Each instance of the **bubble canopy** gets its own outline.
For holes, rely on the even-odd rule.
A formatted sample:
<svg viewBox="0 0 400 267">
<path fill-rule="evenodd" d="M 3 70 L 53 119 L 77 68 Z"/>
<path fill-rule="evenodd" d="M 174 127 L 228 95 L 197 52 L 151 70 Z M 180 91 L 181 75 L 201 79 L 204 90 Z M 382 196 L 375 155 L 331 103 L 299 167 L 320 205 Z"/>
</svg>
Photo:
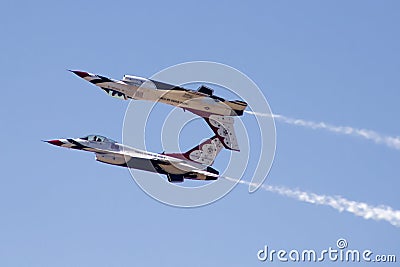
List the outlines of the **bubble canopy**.
<svg viewBox="0 0 400 267">
<path fill-rule="evenodd" d="M 116 141 L 106 137 L 99 135 L 88 135 L 86 136 L 81 138 L 81 139 L 89 141 L 100 142 L 117 143 Z"/>
</svg>

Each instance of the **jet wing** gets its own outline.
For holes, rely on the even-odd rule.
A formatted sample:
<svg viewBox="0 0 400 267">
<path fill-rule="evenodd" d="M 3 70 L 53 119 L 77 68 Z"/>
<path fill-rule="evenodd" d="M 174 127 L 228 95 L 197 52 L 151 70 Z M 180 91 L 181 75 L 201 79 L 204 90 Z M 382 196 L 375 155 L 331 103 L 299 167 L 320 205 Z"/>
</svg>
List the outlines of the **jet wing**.
<svg viewBox="0 0 400 267">
<path fill-rule="evenodd" d="M 171 157 L 167 157 L 163 155 L 153 153 L 149 153 L 145 151 L 140 150 L 122 149 L 122 150 L 118 152 L 112 151 L 108 151 L 104 150 L 105 153 L 112 153 L 120 155 L 127 158 L 127 159 L 132 158 L 138 158 L 146 160 L 151 160 L 158 163 L 163 164 L 172 164 L 170 163 L 176 164 L 182 162 L 182 160 Z"/>
<path fill-rule="evenodd" d="M 166 157 L 166 156 L 148 152 L 137 149 L 128 148 L 116 143 L 112 143 L 109 148 L 97 147 L 89 146 L 80 142 L 75 139 L 61 139 L 62 141 L 57 140 L 47 141 L 51 143 L 55 141 L 60 142 L 55 145 L 63 146 L 67 146 L 68 148 L 72 148 L 80 150 L 83 150 L 96 153 L 96 155 L 108 155 L 111 157 L 122 158 L 126 158 L 127 161 L 132 158 L 136 158 L 145 160 L 149 160 L 165 164 L 177 163 L 183 160 L 171 157 Z"/>
<path fill-rule="evenodd" d="M 189 164 L 182 163 L 179 165 L 186 165 L 190 171 L 190 172 L 198 174 L 212 177 L 216 178 L 220 177 L 218 176 L 220 175 L 214 172 L 207 171 L 207 169 L 202 169 L 192 168 L 194 167 L 189 165 Z"/>
<path fill-rule="evenodd" d="M 175 168 L 178 167 L 181 172 L 180 176 L 179 174 L 171 175 L 175 172 L 171 172 L 171 169 L 166 168 L 166 171 L 170 174 L 167 174 L 168 178 L 168 181 L 173 182 L 183 182 L 183 179 L 202 180 L 215 180 L 219 178 L 219 172 L 209 166 L 200 165 L 198 166 L 194 166 L 185 162 L 182 162 L 177 165 L 179 166 L 174 166 Z M 160 166 L 164 169 L 166 167 L 164 166 Z M 172 164 L 171 167 L 173 166 Z"/>
<path fill-rule="evenodd" d="M 96 156 L 96 160 L 106 163 L 114 165 L 118 165 L 124 167 L 148 171 L 163 173 L 168 172 L 170 169 L 187 172 L 185 171 L 187 170 L 180 166 L 182 160 L 163 156 L 164 155 L 152 154 L 139 151 L 131 151 L 109 152 L 102 150 L 101 152 L 99 151 L 95 152 Z"/>
</svg>

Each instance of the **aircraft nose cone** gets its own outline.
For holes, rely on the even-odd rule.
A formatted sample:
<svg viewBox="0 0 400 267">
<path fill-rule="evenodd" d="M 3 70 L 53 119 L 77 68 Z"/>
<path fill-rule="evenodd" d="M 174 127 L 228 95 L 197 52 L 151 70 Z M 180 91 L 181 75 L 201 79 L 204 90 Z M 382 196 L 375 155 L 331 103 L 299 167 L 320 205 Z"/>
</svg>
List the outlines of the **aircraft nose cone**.
<svg viewBox="0 0 400 267">
<path fill-rule="evenodd" d="M 64 143 L 59 140 L 46 140 L 48 141 L 44 141 L 53 145 L 60 146 L 64 144 Z"/>
<path fill-rule="evenodd" d="M 88 76 L 90 76 L 90 74 L 86 72 L 73 70 L 68 70 L 70 71 L 77 75 L 78 76 L 82 78 L 84 78 Z"/>
</svg>

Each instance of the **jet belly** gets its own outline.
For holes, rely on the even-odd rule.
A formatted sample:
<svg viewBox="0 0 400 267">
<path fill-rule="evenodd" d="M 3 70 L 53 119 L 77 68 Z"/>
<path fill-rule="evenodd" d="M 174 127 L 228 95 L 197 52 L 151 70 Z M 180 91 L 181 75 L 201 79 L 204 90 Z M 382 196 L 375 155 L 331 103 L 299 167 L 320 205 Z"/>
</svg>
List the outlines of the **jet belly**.
<svg viewBox="0 0 400 267">
<path fill-rule="evenodd" d="M 181 161 L 177 162 L 171 161 L 167 164 L 160 163 L 159 166 L 166 172 L 173 174 L 185 174 L 193 172 L 195 170 L 203 170 L 207 168 L 207 166 L 202 165 L 202 164 L 187 160 L 183 160 L 185 161 Z"/>
<path fill-rule="evenodd" d="M 189 106 L 191 106 L 196 107 L 198 110 L 209 113 L 224 116 L 231 116 L 232 114 L 232 109 L 228 106 L 222 102 L 212 99 L 208 97 L 198 97 L 200 98 L 195 98 L 191 100 L 190 99 Z"/>
<path fill-rule="evenodd" d="M 101 162 L 113 165 L 122 166 L 126 166 L 126 161 L 124 156 L 122 155 L 111 153 L 103 154 L 105 153 L 96 153 L 96 160 Z"/>
<path fill-rule="evenodd" d="M 152 172 L 159 173 L 157 165 L 150 159 L 132 157 L 126 156 L 119 154 L 110 153 L 106 154 L 100 153 L 96 153 L 96 160 L 104 163 L 125 167 Z"/>
<path fill-rule="evenodd" d="M 98 84 L 97 86 L 101 87 L 101 89 L 105 90 L 107 93 L 114 97 L 115 97 L 115 94 L 118 95 L 118 93 L 125 95 L 124 99 L 129 98 L 134 98 L 135 93 L 136 93 L 138 88 L 134 86 L 126 84 L 122 82 L 105 82 L 107 83 Z"/>
<path fill-rule="evenodd" d="M 160 172 L 156 169 L 158 169 L 156 164 L 154 164 L 153 160 L 149 159 L 132 157 L 126 162 L 126 166 L 130 168 L 146 171 L 158 173 Z"/>
<path fill-rule="evenodd" d="M 198 110 L 203 112 L 221 115 L 224 116 L 232 116 L 232 109 L 227 105 L 220 101 L 211 98 L 207 96 L 198 95 L 194 92 L 187 92 L 179 90 L 155 90 L 154 94 L 152 95 L 152 99 L 146 99 L 149 100 L 156 101 L 175 106 L 183 108 Z"/>
<path fill-rule="evenodd" d="M 241 116 L 247 105 L 245 102 L 236 100 L 234 101 L 228 101 L 222 98 L 213 95 L 213 90 L 204 86 L 200 87 L 197 91 L 187 89 L 177 86 L 136 76 L 128 75 L 124 75 L 123 79 L 119 81 L 102 76 L 82 71 L 77 71 L 71 70 L 74 74 L 99 87 L 112 97 L 127 100 L 127 99 L 146 100 L 154 102 L 161 102 L 170 105 L 176 106 L 185 109 L 192 109 L 200 112 L 202 117 L 206 117 L 210 114 L 225 116 Z"/>
<path fill-rule="evenodd" d="M 102 89 L 108 89 L 116 91 L 124 94 L 128 98 L 139 100 L 145 100 L 149 101 L 156 102 L 162 99 L 162 95 L 165 94 L 165 90 L 158 90 L 151 82 L 147 83 L 144 83 L 140 86 L 129 84 L 122 82 L 116 83 L 109 83 L 101 85 Z M 171 103 L 166 102 L 170 105 Z"/>
<path fill-rule="evenodd" d="M 174 163 L 166 164 L 161 163 L 160 162 L 159 167 L 167 173 L 173 174 L 177 175 L 176 174 L 180 175 L 185 174 L 193 170 L 193 167 L 186 166 L 182 166 L 182 165 L 178 163 Z"/>
</svg>

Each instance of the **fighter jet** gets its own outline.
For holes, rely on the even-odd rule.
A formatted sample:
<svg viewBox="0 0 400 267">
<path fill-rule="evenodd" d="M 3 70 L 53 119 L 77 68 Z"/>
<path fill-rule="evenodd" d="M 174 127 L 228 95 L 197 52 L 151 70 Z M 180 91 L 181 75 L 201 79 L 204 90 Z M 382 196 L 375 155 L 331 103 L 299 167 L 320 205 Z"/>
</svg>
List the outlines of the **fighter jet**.
<svg viewBox="0 0 400 267">
<path fill-rule="evenodd" d="M 182 108 L 191 112 L 205 119 L 207 123 L 220 140 L 223 146 L 228 149 L 239 151 L 239 147 L 234 130 L 234 118 L 231 116 L 241 116 L 246 108 L 248 104 L 239 100 L 229 101 L 214 95 L 212 89 L 203 85 L 197 90 L 192 90 L 145 78 L 129 75 L 124 75 L 122 80 L 115 80 L 102 76 L 82 71 L 70 70 L 78 76 L 86 80 L 99 87 L 111 96 L 121 99 L 148 100 L 148 101 L 159 102 Z"/>
<path fill-rule="evenodd" d="M 125 167 L 163 174 L 167 176 L 169 182 L 173 183 L 182 182 L 186 179 L 199 180 L 216 180 L 219 176 L 219 172 L 211 167 L 216 157 L 223 147 L 219 139 L 215 136 L 201 143 L 185 153 L 172 153 L 168 154 L 164 153 L 159 154 L 136 149 L 99 135 L 89 135 L 85 137 L 72 139 L 59 139 L 43 141 L 53 145 L 68 148 L 87 151 L 95 153 L 96 160 L 105 163 Z"/>
</svg>

